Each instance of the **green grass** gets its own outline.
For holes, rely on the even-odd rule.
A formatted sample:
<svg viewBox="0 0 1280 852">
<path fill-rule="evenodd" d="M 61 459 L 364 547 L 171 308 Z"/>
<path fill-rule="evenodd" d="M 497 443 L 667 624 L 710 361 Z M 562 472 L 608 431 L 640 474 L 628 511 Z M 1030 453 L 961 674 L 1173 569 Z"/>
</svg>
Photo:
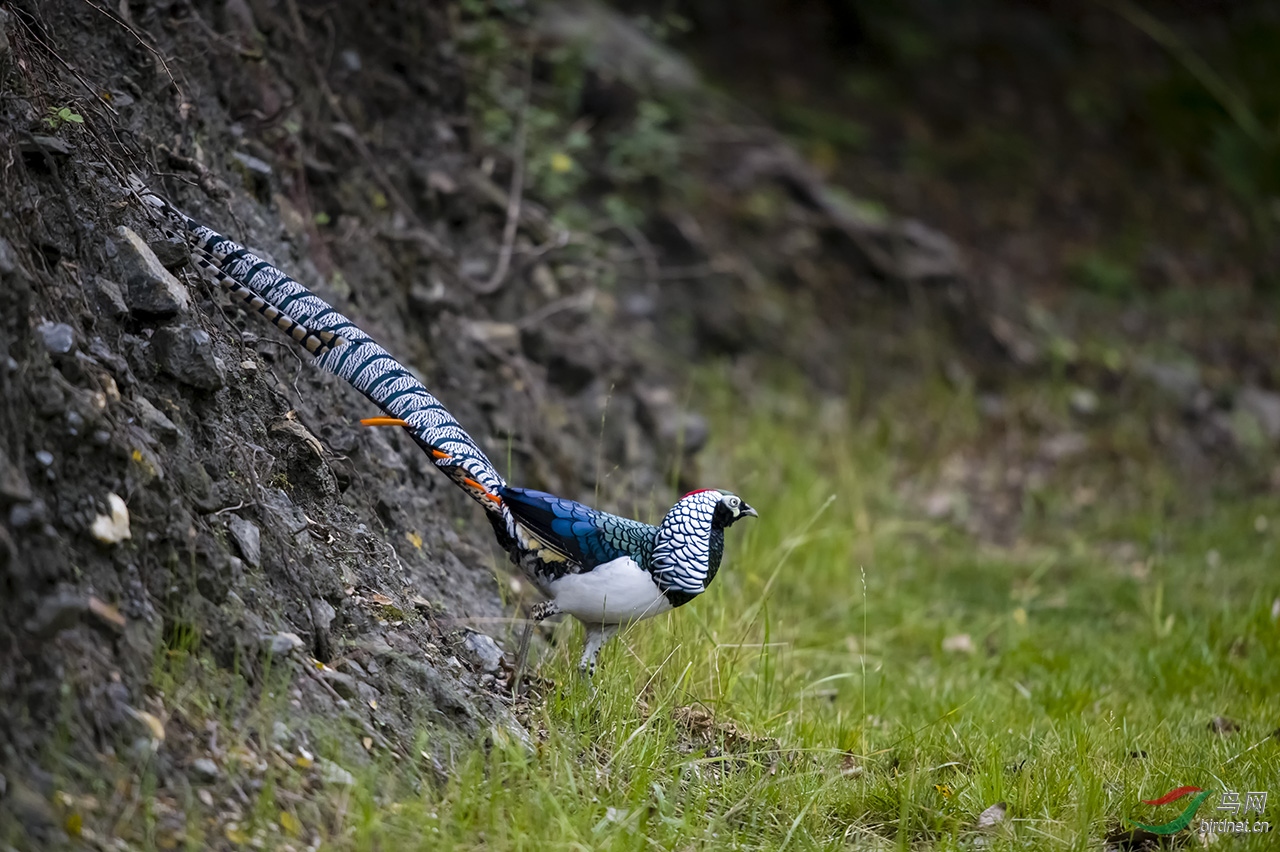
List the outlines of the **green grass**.
<svg viewBox="0 0 1280 852">
<path fill-rule="evenodd" d="M 1071 529 L 1043 517 L 1013 549 L 990 549 L 943 525 L 924 522 L 895 496 L 907 467 L 895 457 L 893 429 L 882 425 L 816 424 L 812 411 L 756 397 L 751 414 L 726 396 L 718 400 L 717 476 L 760 509 L 761 519 L 732 529 L 726 568 L 710 592 L 688 607 L 628 631 L 605 651 L 593 694 L 572 674 L 580 630 L 567 624 L 543 670 L 559 684 L 537 716 L 543 736 L 532 751 L 504 736 L 460 759 L 455 779 L 408 797 L 392 773 L 361 789 L 338 843 L 352 849 L 690 849 L 973 848 L 975 816 L 997 800 L 1009 803 L 1009 817 L 991 836 L 992 848 L 1091 849 L 1128 816 L 1151 824 L 1171 820 L 1188 800 L 1156 809 L 1139 803 L 1186 783 L 1212 790 L 1265 790 L 1276 785 L 1280 629 L 1269 613 L 1280 584 L 1274 571 L 1276 526 L 1257 529 L 1280 508 L 1273 499 L 1224 506 L 1195 522 L 1170 512 L 1163 473 L 1120 489 Z M 903 437 L 933 433 L 935 450 L 970 437 L 965 398 L 937 394 L 917 399 Z M 972 636 L 973 653 L 943 653 L 942 640 L 960 632 Z M 1208 729 L 1217 715 L 1238 721 L 1241 731 L 1224 737 Z M 1234 843 L 1233 849 L 1270 849 L 1276 834 Z M 1219 819 L 1216 791 L 1200 815 Z M 1107 512 L 1118 503 L 1129 506 L 1121 517 Z M 1156 496 L 1141 504 L 1148 483 Z"/>
<path fill-rule="evenodd" d="M 336 849 L 635 849 L 1099 849 L 1126 816 L 1153 824 L 1173 819 L 1188 800 L 1156 808 L 1139 803 L 1184 784 L 1213 791 L 1199 815 L 1216 819 L 1222 790 L 1271 792 L 1265 819 L 1280 824 L 1279 740 L 1269 735 L 1280 725 L 1280 627 L 1270 613 L 1280 585 L 1275 566 L 1280 504 L 1273 496 L 1215 500 L 1188 493 L 1154 460 L 1121 466 L 1106 452 L 1050 472 L 1012 545 L 996 548 L 942 522 L 928 521 L 905 496 L 904 483 L 930 483 L 957 453 L 979 461 L 992 445 L 966 393 L 909 387 L 857 422 L 785 395 L 733 396 L 720 375 L 706 381 L 717 443 L 706 454 L 707 480 L 729 485 L 761 512 L 730 531 L 726 566 L 709 592 L 687 607 L 630 629 L 606 648 L 592 687 L 575 676 L 581 629 L 566 622 L 539 670 L 555 683 L 544 704 L 531 710 L 532 747 L 501 731 L 453 755 L 448 773 L 432 772 L 433 735 L 424 726 L 421 763 L 375 756 L 362 768 L 351 758 L 353 734 L 331 727 L 315 750 L 354 771 L 356 785 L 317 784 L 305 762 L 262 746 L 269 763 L 233 832 L 189 818 L 186 843 L 204 836 L 301 849 L 314 836 Z M 247 702 L 254 730 L 269 730 L 284 701 Z M 978 813 L 1003 800 L 1009 817 L 981 835 L 973 828 Z M 194 688 L 170 667 L 165 690 L 196 707 Z M 1230 849 L 1273 849 L 1273 834 L 1236 839 Z M 943 652 L 943 640 L 961 633 L 971 636 L 972 652 Z M 1224 736 L 1208 729 L 1218 715 L 1236 720 L 1241 730 Z M 1087 483 L 1100 495 L 1083 505 L 1071 496 Z M 1058 390 L 1027 391 L 1053 399 Z"/>
</svg>

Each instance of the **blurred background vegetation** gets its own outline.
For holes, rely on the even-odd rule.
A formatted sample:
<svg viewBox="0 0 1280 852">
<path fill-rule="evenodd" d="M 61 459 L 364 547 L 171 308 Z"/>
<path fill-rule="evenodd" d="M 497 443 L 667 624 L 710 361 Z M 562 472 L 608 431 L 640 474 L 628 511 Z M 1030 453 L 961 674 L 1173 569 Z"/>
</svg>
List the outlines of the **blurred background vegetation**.
<svg viewBox="0 0 1280 852">
<path fill-rule="evenodd" d="M 1280 216 L 1280 92 L 1273 83 L 1280 68 L 1280 11 L 1265 2 L 1025 2 L 989 0 L 959 4 L 927 1 L 825 0 L 739 4 L 693 1 L 623 4 L 658 21 L 707 63 L 713 78 L 787 127 L 817 163 L 857 188 L 876 188 L 875 176 L 887 171 L 911 184 L 895 200 L 924 215 L 929 183 L 945 182 L 959 193 L 958 221 L 965 209 L 990 225 L 1058 227 L 1066 240 L 1100 236 L 1106 245 L 1074 250 L 1071 281 L 1106 295 L 1134 298 L 1158 281 L 1141 275 L 1145 249 L 1167 243 L 1240 258 L 1238 267 L 1218 271 L 1228 279 L 1244 275 L 1252 286 L 1268 290 L 1277 284 L 1275 229 Z"/>
</svg>

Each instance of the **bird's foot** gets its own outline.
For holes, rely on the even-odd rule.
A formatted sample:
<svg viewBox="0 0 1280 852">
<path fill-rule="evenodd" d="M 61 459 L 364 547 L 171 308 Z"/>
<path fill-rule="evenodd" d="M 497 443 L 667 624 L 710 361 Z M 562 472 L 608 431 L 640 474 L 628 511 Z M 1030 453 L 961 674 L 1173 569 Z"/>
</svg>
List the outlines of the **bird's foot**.
<svg viewBox="0 0 1280 852">
<path fill-rule="evenodd" d="M 561 611 L 554 601 L 549 600 L 537 603 L 531 609 L 530 616 L 533 621 L 540 622 L 552 616 L 559 614 Z"/>
<path fill-rule="evenodd" d="M 593 677 L 596 667 L 597 658 L 602 647 L 618 630 L 618 625 L 586 625 L 586 640 L 582 656 L 579 665 L 579 670 L 582 675 L 589 678 Z"/>
</svg>

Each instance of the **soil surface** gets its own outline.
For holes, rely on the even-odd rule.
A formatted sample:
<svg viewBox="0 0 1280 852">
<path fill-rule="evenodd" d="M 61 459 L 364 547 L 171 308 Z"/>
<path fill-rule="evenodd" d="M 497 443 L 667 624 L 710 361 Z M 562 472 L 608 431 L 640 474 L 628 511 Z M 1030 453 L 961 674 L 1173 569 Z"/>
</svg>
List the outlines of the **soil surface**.
<svg viewBox="0 0 1280 852">
<path fill-rule="evenodd" d="M 506 237 L 513 158 L 476 142 L 457 37 L 459 10 L 409 2 L 325 6 L 235 2 L 121 4 L 14 2 L 3 16 L 0 217 L 0 505 L 0 817 L 36 845 L 65 835 L 48 802 L 55 790 L 92 787 L 102 767 L 150 747 L 158 787 L 177 790 L 200 766 L 211 735 L 172 711 L 155 675 L 174 654 L 196 653 L 250 693 L 268 689 L 283 659 L 296 714 L 339 716 L 368 744 L 407 754 L 417 732 L 430 728 L 437 767 L 451 742 L 499 727 L 524 738 L 516 713 L 535 692 L 512 697 L 513 624 L 533 594 L 508 572 L 478 511 L 397 431 L 359 428 L 372 405 L 196 275 L 185 247 L 165 239 L 126 188 L 136 175 L 191 215 L 245 243 L 321 293 L 417 371 L 515 481 L 640 517 L 658 518 L 680 488 L 701 484 L 695 460 L 707 430 L 676 378 L 691 360 L 747 353 L 814 365 L 838 385 L 831 335 L 778 335 L 789 324 L 820 326 L 822 302 L 849 303 L 848 282 L 872 278 L 849 225 L 823 208 L 822 189 L 776 136 L 758 127 L 705 169 L 719 178 L 702 225 L 654 196 L 642 231 L 625 227 L 566 256 L 535 198 L 519 210 L 514 249 Z M 783 199 L 769 222 L 728 216 L 743 197 L 766 184 Z M 814 309 L 782 309 L 821 262 L 840 286 L 807 293 Z M 791 235 L 804 272 L 778 269 L 759 242 Z M 306 730 L 267 733 L 306 741 Z"/>
</svg>

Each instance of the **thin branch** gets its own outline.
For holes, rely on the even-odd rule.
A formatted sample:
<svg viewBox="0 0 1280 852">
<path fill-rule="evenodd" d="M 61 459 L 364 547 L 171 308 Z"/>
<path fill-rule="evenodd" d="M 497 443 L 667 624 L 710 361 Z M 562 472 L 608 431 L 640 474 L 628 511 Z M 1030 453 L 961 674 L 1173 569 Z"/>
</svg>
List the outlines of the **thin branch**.
<svg viewBox="0 0 1280 852">
<path fill-rule="evenodd" d="M 496 293 L 503 285 L 508 273 L 515 239 L 519 224 L 525 173 L 525 153 L 527 133 L 527 114 L 530 97 L 533 52 L 531 48 L 526 55 L 522 98 L 518 114 L 512 165 L 512 172 L 501 251 L 498 262 L 490 279 L 483 284 L 472 282 L 472 290 L 481 296 Z"/>
</svg>

